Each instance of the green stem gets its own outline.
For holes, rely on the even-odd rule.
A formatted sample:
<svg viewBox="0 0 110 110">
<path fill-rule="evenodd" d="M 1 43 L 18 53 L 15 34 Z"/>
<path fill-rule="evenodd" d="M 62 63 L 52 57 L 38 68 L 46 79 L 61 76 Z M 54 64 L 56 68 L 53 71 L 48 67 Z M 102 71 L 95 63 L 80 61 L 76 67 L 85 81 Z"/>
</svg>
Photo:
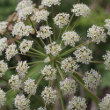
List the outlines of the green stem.
<svg viewBox="0 0 110 110">
<path fill-rule="evenodd" d="M 43 61 L 37 61 L 28 63 L 30 66 L 32 64 L 43 63 Z"/>
<path fill-rule="evenodd" d="M 75 47 L 70 49 L 63 53 L 58 57 L 60 57 L 64 56 L 72 52 L 78 48 L 85 45 L 89 44 L 91 41 L 87 41 Z"/>
<path fill-rule="evenodd" d="M 45 44 L 43 40 L 42 39 L 41 37 L 40 40 L 43 45 L 44 47 L 45 45 Z"/>
<path fill-rule="evenodd" d="M 60 75 L 62 80 L 64 80 L 63 72 L 62 71 L 58 65 L 56 63 L 56 66 Z"/>
</svg>

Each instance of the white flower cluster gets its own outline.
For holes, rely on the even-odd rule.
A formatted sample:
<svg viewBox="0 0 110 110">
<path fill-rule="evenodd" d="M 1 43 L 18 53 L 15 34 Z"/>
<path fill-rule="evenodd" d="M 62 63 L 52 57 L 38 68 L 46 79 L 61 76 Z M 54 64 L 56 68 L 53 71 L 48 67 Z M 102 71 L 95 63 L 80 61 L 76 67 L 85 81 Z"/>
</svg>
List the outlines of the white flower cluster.
<svg viewBox="0 0 110 110">
<path fill-rule="evenodd" d="M 35 80 L 28 78 L 29 79 L 25 81 L 24 84 L 24 90 L 26 93 L 31 95 L 35 95 L 37 87 L 37 84 L 35 84 Z"/>
<path fill-rule="evenodd" d="M 32 1 L 30 0 L 21 0 L 23 1 L 19 2 L 16 8 L 16 11 L 18 11 L 24 8 L 32 6 Z"/>
<path fill-rule="evenodd" d="M 60 5 L 60 1 L 62 0 L 42 0 L 42 3 L 41 4 L 45 6 L 51 7 L 53 5 Z"/>
<path fill-rule="evenodd" d="M 99 104 L 99 106 L 100 110 L 110 110 L 110 94 L 106 94 L 106 95 Z"/>
<path fill-rule="evenodd" d="M 68 24 L 70 15 L 66 13 L 61 13 L 57 14 L 54 18 L 54 23 L 58 26 L 60 27 L 58 28 L 63 28 L 64 26 Z"/>
<path fill-rule="evenodd" d="M 110 19 L 106 19 L 105 21 L 106 25 L 105 23 L 105 28 L 109 30 L 108 31 L 107 34 L 110 35 Z"/>
<path fill-rule="evenodd" d="M 28 99 L 23 95 L 17 95 L 15 98 L 14 104 L 17 109 L 20 110 L 30 110 L 30 100 Z"/>
<path fill-rule="evenodd" d="M 49 56 L 44 59 L 44 63 L 49 63 L 51 60 Z"/>
<path fill-rule="evenodd" d="M 5 31 L 7 27 L 8 23 L 9 22 L 3 22 L 5 21 L 1 22 L 0 23 L 0 34 L 3 34 Z"/>
<path fill-rule="evenodd" d="M 61 69 L 62 69 L 66 72 L 73 72 L 78 69 L 79 66 L 76 62 L 72 57 L 67 57 L 69 58 L 65 58 L 61 63 Z"/>
<path fill-rule="evenodd" d="M 5 74 L 8 69 L 8 67 L 7 63 L 4 62 L 4 60 L 0 60 L 0 77 L 1 77 Z"/>
<path fill-rule="evenodd" d="M 63 91 L 64 95 L 71 94 L 75 94 L 76 90 L 76 84 L 75 80 L 67 78 L 65 80 L 60 82 L 60 89 Z"/>
<path fill-rule="evenodd" d="M 18 53 L 18 50 L 16 48 L 18 47 L 14 44 L 11 44 L 11 46 L 10 44 L 6 50 L 6 57 L 8 61 Z"/>
<path fill-rule="evenodd" d="M 106 69 L 109 70 L 110 68 L 110 51 L 108 51 L 107 50 L 106 55 L 103 56 L 104 60 L 105 60 L 104 63 L 106 65 Z"/>
<path fill-rule="evenodd" d="M 68 109 L 66 110 L 86 110 L 87 106 L 86 107 L 86 102 L 85 98 L 77 97 L 75 95 L 71 101 L 69 101 Z"/>
<path fill-rule="evenodd" d="M 18 19 L 20 20 L 23 19 L 21 20 L 26 20 L 28 16 L 32 14 L 34 9 L 33 6 L 29 6 L 31 7 L 27 7 L 22 9 L 18 11 Z"/>
<path fill-rule="evenodd" d="M 73 53 L 76 57 L 77 62 L 80 62 L 85 64 L 89 64 L 89 63 L 93 57 L 92 56 L 92 51 L 84 46 L 83 46 L 79 48 Z"/>
<path fill-rule="evenodd" d="M 79 41 L 80 36 L 74 31 L 67 31 L 69 32 L 65 32 L 62 36 L 62 40 L 64 41 L 65 46 L 69 45 L 74 47 L 75 46 L 75 42 Z"/>
<path fill-rule="evenodd" d="M 57 70 L 50 65 L 45 65 L 45 66 L 41 71 L 41 72 L 43 75 L 44 77 L 45 75 L 45 80 L 52 80 L 56 79 L 56 74 Z"/>
<path fill-rule="evenodd" d="M 102 42 L 106 42 L 106 38 L 107 38 L 104 28 L 96 25 L 93 25 L 92 27 L 88 29 L 87 33 L 87 37 L 91 38 L 94 43 L 95 41 L 98 45 L 102 40 Z"/>
<path fill-rule="evenodd" d="M 0 87 L 0 109 L 3 105 L 4 106 L 6 99 L 6 94 Z"/>
<path fill-rule="evenodd" d="M 46 54 L 50 54 L 54 56 L 58 55 L 58 54 L 62 49 L 61 50 L 61 45 L 57 44 L 55 43 L 57 42 L 52 42 L 52 43 L 47 45 L 47 46 L 44 47 L 46 51 Z"/>
<path fill-rule="evenodd" d="M 36 110 L 46 110 L 46 108 L 40 107 Z"/>
<path fill-rule="evenodd" d="M 50 103 L 54 104 L 56 100 L 57 96 L 56 95 L 56 90 L 52 90 L 54 89 L 50 87 L 45 87 L 44 92 L 43 90 L 41 94 L 46 104 L 50 104 Z"/>
<path fill-rule="evenodd" d="M 33 44 L 33 41 L 24 39 L 23 40 L 20 45 L 19 48 L 22 54 L 25 54 L 29 51 Z"/>
<path fill-rule="evenodd" d="M 86 17 L 89 15 L 90 15 L 91 11 L 89 7 L 85 4 L 82 4 L 81 3 L 73 5 L 73 7 L 72 11 L 75 15 L 76 16 L 81 16 L 79 15 Z"/>
<path fill-rule="evenodd" d="M 96 71 L 94 69 L 90 69 L 92 70 L 86 72 L 84 77 L 83 78 L 84 82 L 86 87 L 92 89 L 90 90 L 95 89 L 96 89 L 99 84 L 101 79 L 101 75 Z"/>
<path fill-rule="evenodd" d="M 27 61 L 20 61 L 19 63 L 18 61 L 18 66 L 16 68 L 17 71 L 20 77 L 20 78 L 24 78 L 25 76 L 25 72 L 26 74 L 29 68 L 28 63 L 27 65 Z"/>
<path fill-rule="evenodd" d="M 37 10 L 34 15 L 33 18 L 37 23 L 40 23 L 42 21 L 47 21 L 49 14 L 49 12 L 48 11 L 43 9 L 44 10 Z"/>
<path fill-rule="evenodd" d="M 19 75 L 12 75 L 10 79 L 9 78 L 9 83 L 12 89 L 15 90 L 19 90 L 21 88 L 22 82 L 19 77 Z"/>
<path fill-rule="evenodd" d="M 3 37 L 5 38 L 1 38 L 0 41 L 0 55 L 2 55 L 2 52 L 6 49 L 7 45 L 7 38 Z"/>
<path fill-rule="evenodd" d="M 26 36 L 30 36 L 28 35 L 33 32 L 33 30 L 32 26 L 27 25 L 27 26 L 22 22 L 17 22 L 14 26 L 12 31 L 12 35 L 15 36 L 16 35 L 20 37 Z"/>
<path fill-rule="evenodd" d="M 51 36 L 53 33 L 51 30 L 52 30 L 52 28 L 48 26 L 41 26 L 39 31 L 37 31 L 37 37 L 42 37 L 40 38 L 45 39 Z"/>
</svg>

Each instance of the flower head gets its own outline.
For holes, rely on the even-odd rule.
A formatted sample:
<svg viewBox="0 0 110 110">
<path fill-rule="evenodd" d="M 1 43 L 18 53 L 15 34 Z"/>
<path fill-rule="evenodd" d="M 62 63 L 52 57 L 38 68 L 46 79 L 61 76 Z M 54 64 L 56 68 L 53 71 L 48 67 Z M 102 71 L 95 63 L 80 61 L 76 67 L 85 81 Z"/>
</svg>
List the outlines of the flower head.
<svg viewBox="0 0 110 110">
<path fill-rule="evenodd" d="M 5 31 L 7 27 L 8 23 L 9 22 L 2 21 L 4 22 L 0 22 L 0 34 L 3 34 Z"/>
<path fill-rule="evenodd" d="M 51 30 L 52 28 L 48 26 L 41 26 L 39 31 L 37 31 L 37 37 L 41 37 L 43 39 L 50 37 L 53 33 Z"/>
<path fill-rule="evenodd" d="M 6 50 L 6 57 L 8 61 L 18 53 L 18 50 L 16 48 L 18 47 L 14 44 L 11 44 L 11 46 L 10 44 Z"/>
<path fill-rule="evenodd" d="M 54 104 L 56 100 L 57 96 L 56 95 L 56 90 L 54 90 L 50 87 L 45 87 L 44 92 L 43 90 L 41 94 L 46 104 L 50 104 L 50 103 Z"/>
<path fill-rule="evenodd" d="M 58 26 L 60 27 L 58 28 L 63 28 L 64 26 L 68 24 L 70 15 L 66 13 L 60 13 L 56 15 L 54 19 L 54 23 Z"/>
<path fill-rule="evenodd" d="M 18 66 L 16 68 L 17 71 L 20 77 L 20 78 L 24 78 L 25 77 L 25 73 L 27 73 L 29 67 L 27 63 L 27 61 L 20 61 L 19 63 L 18 61 Z"/>
<path fill-rule="evenodd" d="M 19 37 L 28 36 L 29 36 L 29 33 L 30 35 L 33 31 L 33 30 L 32 26 L 27 26 L 22 22 L 17 22 L 14 26 L 12 32 L 12 34 L 13 36 L 18 35 Z"/>
<path fill-rule="evenodd" d="M 72 57 L 67 57 L 69 58 L 65 58 L 61 63 L 61 69 L 62 69 L 66 72 L 74 72 L 76 69 L 77 71 L 77 69 L 79 66 L 76 62 Z"/>
<path fill-rule="evenodd" d="M 65 80 L 60 82 L 60 88 L 66 96 L 66 94 L 74 94 L 76 91 L 76 84 L 75 80 L 67 78 Z"/>
<path fill-rule="evenodd" d="M 46 108 L 40 107 L 36 110 L 46 110 Z"/>
<path fill-rule="evenodd" d="M 62 0 L 42 0 L 42 3 L 41 4 L 45 6 L 51 7 L 53 5 L 60 5 L 60 1 Z"/>
<path fill-rule="evenodd" d="M 35 95 L 37 87 L 37 84 L 35 84 L 35 80 L 28 78 L 29 79 L 25 81 L 24 84 L 24 90 L 26 93 L 31 95 Z"/>
<path fill-rule="evenodd" d="M 85 64 L 89 64 L 89 63 L 93 57 L 92 56 L 92 51 L 84 46 L 83 46 L 79 48 L 73 53 L 76 57 L 77 62 L 80 62 Z"/>
<path fill-rule="evenodd" d="M 45 75 L 45 79 L 48 80 L 52 80 L 56 79 L 56 74 L 57 70 L 50 65 L 45 65 L 45 66 L 41 71 L 41 72 L 43 75 L 44 77 Z"/>
<path fill-rule="evenodd" d="M 22 54 L 25 54 L 29 51 L 33 44 L 33 41 L 24 39 L 21 43 L 19 47 L 20 50 Z"/>
<path fill-rule="evenodd" d="M 0 109 L 3 105 L 4 106 L 6 99 L 6 94 L 0 87 Z"/>
<path fill-rule="evenodd" d="M 87 32 L 88 32 L 87 35 L 87 37 L 91 38 L 92 41 L 97 43 L 98 45 L 102 40 L 102 42 L 106 42 L 106 37 L 107 37 L 105 32 L 104 28 L 103 28 L 99 26 L 94 25 L 90 28 L 89 28 Z"/>
<path fill-rule="evenodd" d="M 110 94 L 107 94 L 102 100 L 99 104 L 99 106 L 100 110 L 109 110 L 110 108 Z"/>
<path fill-rule="evenodd" d="M 101 78 L 101 76 L 98 72 L 93 69 L 92 69 L 88 72 L 89 71 L 86 72 L 84 77 L 83 78 L 84 82 L 86 87 L 92 89 L 96 89 L 100 82 Z"/>
<path fill-rule="evenodd" d="M 73 7 L 72 11 L 75 15 L 76 16 L 81 16 L 88 17 L 86 16 L 90 15 L 91 10 L 90 9 L 86 4 L 77 4 L 73 5 Z"/>
<path fill-rule="evenodd" d="M 107 50 L 106 55 L 103 56 L 104 60 L 105 60 L 104 63 L 106 65 L 106 69 L 109 70 L 110 68 L 110 51 L 108 51 Z"/>
<path fill-rule="evenodd" d="M 46 10 L 37 10 L 34 15 L 33 18 L 37 23 L 41 22 L 42 21 L 47 21 L 49 14 L 50 13 Z"/>
<path fill-rule="evenodd" d="M 75 31 L 67 31 L 69 32 L 65 32 L 62 36 L 62 40 L 64 41 L 65 46 L 69 45 L 74 47 L 75 46 L 75 42 L 78 42 L 80 37 Z"/>
<path fill-rule="evenodd" d="M 109 30 L 108 31 L 107 34 L 110 35 L 110 19 L 106 19 L 105 21 L 106 25 L 105 23 L 105 28 Z"/>
<path fill-rule="evenodd" d="M 55 56 L 62 50 L 60 45 L 58 44 L 55 43 L 57 42 L 52 42 L 52 43 L 47 45 L 47 46 L 44 47 L 46 51 L 46 54 L 50 54 L 54 56 Z"/>
<path fill-rule="evenodd" d="M 15 98 L 14 104 L 17 109 L 20 110 L 30 110 L 30 100 L 28 99 L 23 95 L 17 95 Z"/>
<path fill-rule="evenodd" d="M 71 101 L 69 101 L 68 109 L 66 110 L 86 110 L 87 106 L 86 107 L 86 102 L 85 98 L 77 97 L 75 95 Z"/>
<path fill-rule="evenodd" d="M 51 60 L 49 56 L 44 59 L 44 63 L 49 63 Z"/>
<path fill-rule="evenodd" d="M 5 74 L 8 69 L 8 67 L 7 63 L 4 62 L 4 60 L 0 60 L 0 77 L 1 77 Z"/>
<path fill-rule="evenodd" d="M 9 78 L 9 83 L 12 89 L 15 90 L 19 90 L 21 88 L 22 82 L 19 77 L 19 75 L 12 75 L 10 79 Z"/>
<path fill-rule="evenodd" d="M 6 49 L 7 45 L 7 38 L 3 37 L 5 38 L 1 38 L 0 41 L 0 56 L 5 49 Z"/>
</svg>

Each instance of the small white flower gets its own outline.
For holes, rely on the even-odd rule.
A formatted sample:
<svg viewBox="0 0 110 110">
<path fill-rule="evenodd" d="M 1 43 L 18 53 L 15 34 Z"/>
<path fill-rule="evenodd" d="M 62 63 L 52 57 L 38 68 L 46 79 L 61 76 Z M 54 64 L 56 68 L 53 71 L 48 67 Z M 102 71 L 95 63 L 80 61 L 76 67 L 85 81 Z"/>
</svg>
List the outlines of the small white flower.
<svg viewBox="0 0 110 110">
<path fill-rule="evenodd" d="M 78 42 L 80 37 L 75 31 L 67 31 L 69 32 L 65 32 L 62 36 L 62 40 L 64 41 L 65 46 L 69 45 L 74 47 L 75 46 L 75 42 Z"/>
<path fill-rule="evenodd" d="M 8 23 L 9 22 L 2 21 L 4 22 L 0 22 L 0 34 L 3 34 L 5 31 L 7 27 Z"/>
<path fill-rule="evenodd" d="M 5 105 L 6 98 L 6 94 L 0 87 L 0 108 Z"/>
<path fill-rule="evenodd" d="M 68 109 L 66 110 L 86 110 L 87 107 L 85 98 L 77 97 L 75 95 L 71 101 L 69 101 Z"/>
<path fill-rule="evenodd" d="M 83 46 L 79 48 L 73 53 L 76 57 L 77 62 L 80 62 L 85 64 L 89 64 L 89 63 L 93 57 L 92 56 L 92 51 L 84 46 Z"/>
<path fill-rule="evenodd" d="M 106 55 L 103 56 L 104 60 L 105 60 L 104 63 L 106 65 L 106 69 L 109 70 L 110 68 L 110 51 L 108 51 L 107 50 Z"/>
<path fill-rule="evenodd" d="M 40 107 L 36 110 L 46 110 L 46 108 Z"/>
<path fill-rule="evenodd" d="M 9 78 L 9 83 L 12 89 L 15 90 L 19 90 L 20 89 L 22 85 L 22 81 L 20 80 L 19 75 L 12 75 L 10 79 Z"/>
<path fill-rule="evenodd" d="M 28 78 L 29 79 L 25 81 L 24 84 L 24 90 L 27 94 L 34 95 L 35 95 L 37 87 L 36 83 L 35 85 L 35 80 Z"/>
<path fill-rule="evenodd" d="M 86 87 L 92 89 L 96 89 L 100 82 L 101 78 L 101 76 L 98 72 L 93 69 L 92 69 L 88 72 L 89 71 L 86 72 L 84 77 L 83 78 L 84 82 Z"/>
<path fill-rule="evenodd" d="M 42 3 L 41 4 L 45 6 L 51 7 L 53 5 L 60 5 L 61 0 L 42 0 Z"/>
<path fill-rule="evenodd" d="M 20 50 L 22 54 L 25 54 L 29 51 L 33 44 L 33 41 L 24 39 L 21 43 L 19 47 Z"/>
<path fill-rule="evenodd" d="M 48 11 L 43 9 L 44 10 L 37 10 L 33 16 L 33 19 L 38 23 L 42 21 L 47 21 L 49 14 L 49 12 Z"/>
<path fill-rule="evenodd" d="M 67 78 L 65 80 L 61 81 L 60 82 L 60 88 L 63 92 L 65 95 L 70 94 L 75 94 L 76 90 L 76 84 L 75 80 Z"/>
<path fill-rule="evenodd" d="M 20 77 L 20 78 L 24 78 L 26 73 L 27 73 L 27 72 L 29 68 L 28 63 L 27 65 L 27 61 L 20 61 L 19 63 L 18 61 L 18 66 L 16 68 L 17 71 Z"/>
<path fill-rule="evenodd" d="M 18 47 L 14 44 L 11 44 L 11 46 L 10 44 L 6 50 L 6 57 L 8 61 L 18 53 L 18 50 L 16 48 Z"/>
<path fill-rule="evenodd" d="M 58 54 L 62 49 L 61 50 L 61 45 L 57 44 L 55 43 L 57 42 L 52 42 L 52 43 L 47 45 L 47 46 L 44 47 L 46 51 L 46 54 L 50 54 L 54 56 L 58 55 Z"/>
<path fill-rule="evenodd" d="M 14 103 L 15 107 L 19 110 L 30 110 L 30 100 L 24 97 L 26 96 L 22 95 L 17 95 L 15 98 Z"/>
<path fill-rule="evenodd" d="M 106 95 L 99 104 L 99 106 L 100 110 L 110 110 L 110 94 L 106 94 Z"/>
<path fill-rule="evenodd" d="M 58 28 L 63 28 L 64 26 L 68 24 L 70 15 L 66 13 L 60 13 L 56 15 L 54 19 L 54 23 L 58 26 L 60 27 Z"/>
<path fill-rule="evenodd" d="M 87 33 L 87 37 L 91 38 L 94 43 L 95 41 L 98 45 L 102 40 L 102 42 L 106 42 L 106 38 L 107 38 L 104 28 L 99 26 L 93 25 L 92 27 L 88 29 Z"/>
<path fill-rule="evenodd" d="M 43 75 L 44 77 L 45 75 L 45 79 L 48 80 L 52 80 L 56 79 L 56 74 L 57 70 L 50 65 L 45 65 L 45 66 L 41 71 L 41 72 Z"/>
<path fill-rule="evenodd" d="M 51 57 L 47 57 L 44 59 L 44 63 L 49 63 L 51 61 L 50 58 Z"/>
<path fill-rule="evenodd" d="M 3 38 L 1 38 L 0 41 L 0 55 L 2 55 L 2 53 L 5 49 L 7 46 L 7 38 L 5 37 Z"/>
<path fill-rule="evenodd" d="M 110 35 L 110 19 L 106 19 L 105 21 L 106 25 L 105 23 L 105 28 L 109 30 L 108 31 L 107 34 Z"/>
<path fill-rule="evenodd" d="M 32 1 L 30 0 L 21 0 L 23 1 L 19 2 L 16 8 L 16 11 L 18 11 L 24 8 L 32 6 Z"/>
<path fill-rule="evenodd" d="M 69 58 L 65 58 L 61 63 L 61 69 L 62 69 L 66 72 L 73 72 L 78 69 L 79 66 L 76 62 L 72 57 L 67 57 Z"/>
<path fill-rule="evenodd" d="M 43 39 L 50 37 L 53 33 L 51 30 L 52 30 L 52 28 L 48 26 L 41 26 L 39 31 L 37 31 L 37 37 L 41 37 Z"/>
<path fill-rule="evenodd" d="M 4 62 L 4 60 L 1 60 L 0 63 L 0 77 L 1 77 L 5 74 L 8 69 L 8 67 L 7 63 Z"/>
<path fill-rule="evenodd" d="M 72 11 L 75 15 L 76 16 L 81 16 L 79 15 L 86 17 L 89 15 L 90 15 L 91 11 L 89 7 L 85 4 L 77 4 L 73 5 L 73 7 Z"/>
<path fill-rule="evenodd" d="M 12 32 L 13 37 L 14 36 L 17 35 L 22 38 L 24 36 L 29 36 L 29 33 L 30 35 L 33 31 L 33 30 L 32 26 L 28 26 L 27 24 L 27 26 L 22 22 L 17 22 L 14 26 Z"/>
<path fill-rule="evenodd" d="M 44 91 L 42 91 L 41 96 L 42 94 L 42 98 L 43 98 L 45 103 L 48 104 L 52 103 L 53 105 L 55 102 L 57 97 L 56 94 L 56 90 L 52 90 L 54 89 L 50 87 L 45 87 Z"/>
<path fill-rule="evenodd" d="M 18 19 L 20 20 L 23 19 L 21 20 L 26 20 L 28 16 L 32 14 L 33 12 L 33 6 L 29 6 L 31 7 L 27 7 L 22 9 L 18 11 Z"/>
</svg>

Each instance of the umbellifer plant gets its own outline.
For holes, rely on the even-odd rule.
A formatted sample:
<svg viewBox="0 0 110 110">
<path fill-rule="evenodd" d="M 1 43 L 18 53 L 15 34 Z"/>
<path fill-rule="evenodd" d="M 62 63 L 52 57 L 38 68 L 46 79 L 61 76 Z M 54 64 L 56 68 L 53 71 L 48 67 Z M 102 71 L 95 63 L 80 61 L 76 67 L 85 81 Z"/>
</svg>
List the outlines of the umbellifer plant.
<svg viewBox="0 0 110 110">
<path fill-rule="evenodd" d="M 96 70 L 92 68 L 83 74 L 83 65 L 89 66 L 89 64 L 94 63 L 103 63 L 106 65 L 106 69 L 110 70 L 110 50 L 103 56 L 104 61 L 94 60 L 92 51 L 89 47 L 89 44 L 94 43 L 98 44 L 101 42 L 105 43 L 107 38 L 110 34 L 110 19 L 106 19 L 104 27 L 93 25 L 88 29 L 86 41 L 74 30 L 79 20 L 74 20 L 73 18 L 77 19 L 81 16 L 85 18 L 91 14 L 91 10 L 86 4 L 80 3 L 74 4 L 71 10 L 71 15 L 65 12 L 54 14 L 54 7 L 61 4 L 61 0 L 42 0 L 40 5 L 37 9 L 31 0 L 24 0 L 17 4 L 16 12 L 7 21 L 0 22 L 0 32 L 1 36 L 0 43 L 0 55 L 2 56 L 2 60 L 0 60 L 0 79 L 5 81 L 6 86 L 4 89 L 0 88 L 0 107 L 12 103 L 13 105 L 7 110 L 15 110 L 13 109 L 22 110 L 53 110 L 56 108 L 62 110 L 86 110 L 88 102 L 87 102 L 85 97 L 80 96 L 80 87 L 82 86 L 90 98 L 96 103 L 97 107 L 101 110 L 110 110 L 110 94 L 107 94 L 102 100 L 98 98 L 94 92 L 100 84 L 101 77 L 100 73 Z M 57 108 L 58 102 L 62 105 L 58 108 Z M 35 106 L 36 102 L 39 104 Z M 33 103 L 35 107 L 32 108 Z M 53 11 L 48 11 L 48 9 Z M 9 96 L 12 95 L 12 98 Z"/>
</svg>

